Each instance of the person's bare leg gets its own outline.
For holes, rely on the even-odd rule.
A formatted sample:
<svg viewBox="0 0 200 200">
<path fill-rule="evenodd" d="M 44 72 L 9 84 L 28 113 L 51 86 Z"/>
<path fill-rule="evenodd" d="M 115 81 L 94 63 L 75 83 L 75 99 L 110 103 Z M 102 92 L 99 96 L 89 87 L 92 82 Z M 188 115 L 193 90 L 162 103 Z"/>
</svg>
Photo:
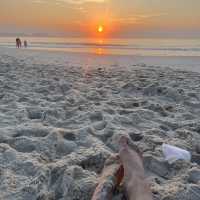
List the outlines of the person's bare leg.
<svg viewBox="0 0 200 200">
<path fill-rule="evenodd" d="M 130 148 L 128 144 L 128 142 L 129 138 L 126 136 L 122 136 L 119 142 L 120 146 L 120 150 L 119 155 L 124 168 L 124 184 L 128 199 L 131 200 L 152 200 L 152 194 L 148 183 L 145 179 L 145 177 L 143 163 L 141 156 L 135 151 Z"/>
<path fill-rule="evenodd" d="M 105 165 L 97 186 L 92 197 L 92 200 L 108 200 L 112 199 L 113 191 L 121 182 L 123 178 L 123 168 L 120 162 L 119 157 L 120 156 L 111 156 L 105 163 Z"/>
</svg>

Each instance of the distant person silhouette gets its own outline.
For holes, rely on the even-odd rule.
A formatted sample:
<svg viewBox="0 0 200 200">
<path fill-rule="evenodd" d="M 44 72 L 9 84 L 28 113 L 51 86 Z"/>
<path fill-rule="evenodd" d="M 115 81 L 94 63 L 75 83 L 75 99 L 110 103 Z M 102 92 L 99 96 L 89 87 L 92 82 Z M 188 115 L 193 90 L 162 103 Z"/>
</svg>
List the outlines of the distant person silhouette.
<svg viewBox="0 0 200 200">
<path fill-rule="evenodd" d="M 21 42 L 20 38 L 16 38 L 16 46 L 17 48 L 21 48 L 22 45 Z"/>
<path fill-rule="evenodd" d="M 24 42 L 24 47 L 27 48 L 28 46 L 28 44 L 26 40 Z"/>
</svg>

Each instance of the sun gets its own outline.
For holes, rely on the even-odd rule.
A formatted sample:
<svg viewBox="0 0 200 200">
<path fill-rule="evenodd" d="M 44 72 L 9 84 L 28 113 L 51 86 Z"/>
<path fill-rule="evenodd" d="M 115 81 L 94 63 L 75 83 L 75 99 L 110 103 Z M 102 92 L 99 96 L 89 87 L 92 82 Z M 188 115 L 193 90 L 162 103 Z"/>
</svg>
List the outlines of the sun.
<svg viewBox="0 0 200 200">
<path fill-rule="evenodd" d="M 104 31 L 104 27 L 101 25 L 99 25 L 98 28 L 98 32 L 101 33 Z"/>
</svg>

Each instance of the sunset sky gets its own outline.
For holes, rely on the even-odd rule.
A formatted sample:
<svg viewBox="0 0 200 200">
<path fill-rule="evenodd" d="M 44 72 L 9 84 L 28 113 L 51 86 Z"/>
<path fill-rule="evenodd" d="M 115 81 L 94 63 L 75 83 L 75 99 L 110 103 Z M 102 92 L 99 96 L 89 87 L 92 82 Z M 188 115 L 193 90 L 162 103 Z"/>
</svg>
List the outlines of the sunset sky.
<svg viewBox="0 0 200 200">
<path fill-rule="evenodd" d="M 200 37 L 200 0 L 118 0 L 0 0 L 0 34 L 13 33 L 20 33 L 31 34 L 42 33 L 52 35 L 57 35 L 61 34 L 69 36 L 91 36 L 97 34 L 98 26 L 103 26 L 103 34 L 112 37 L 159 37 L 163 37 L 167 36 L 172 37 Z"/>
</svg>

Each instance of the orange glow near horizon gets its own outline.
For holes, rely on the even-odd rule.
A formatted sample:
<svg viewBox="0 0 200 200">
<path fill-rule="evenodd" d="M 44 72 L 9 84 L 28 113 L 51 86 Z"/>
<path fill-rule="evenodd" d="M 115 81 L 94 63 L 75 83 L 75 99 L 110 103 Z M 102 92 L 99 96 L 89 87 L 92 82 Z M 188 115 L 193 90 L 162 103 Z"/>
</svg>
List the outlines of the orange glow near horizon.
<svg viewBox="0 0 200 200">
<path fill-rule="evenodd" d="M 125 0 L 123 1 L 111 0 L 31 0 L 0 0 L 0 34 L 11 34 L 22 33 L 30 35 L 48 35 L 58 36 L 62 35 L 80 37 L 102 38 L 115 37 L 159 37 L 165 36 L 169 37 L 174 35 L 176 37 L 180 35 L 185 36 L 183 37 L 192 36 L 199 37 L 200 31 L 200 16 L 199 11 L 200 5 L 200 1 L 196 0 L 184 1 L 185 2 L 180 4 L 181 0 L 167 1 L 163 1 L 163 3 L 156 2 L 151 4 L 146 0 Z"/>
<path fill-rule="evenodd" d="M 101 33 L 104 31 L 104 27 L 101 25 L 99 25 L 98 28 L 98 32 Z"/>
<path fill-rule="evenodd" d="M 105 17 L 100 20 L 98 19 L 94 19 L 90 21 L 91 20 L 89 20 L 85 23 L 89 25 L 85 27 L 83 27 L 83 30 L 87 30 L 85 31 L 86 35 L 90 38 L 93 38 L 99 40 L 103 40 L 107 38 L 111 38 L 115 33 L 119 31 L 120 24 L 116 24 L 115 22 L 111 21 L 109 17 Z"/>
</svg>

